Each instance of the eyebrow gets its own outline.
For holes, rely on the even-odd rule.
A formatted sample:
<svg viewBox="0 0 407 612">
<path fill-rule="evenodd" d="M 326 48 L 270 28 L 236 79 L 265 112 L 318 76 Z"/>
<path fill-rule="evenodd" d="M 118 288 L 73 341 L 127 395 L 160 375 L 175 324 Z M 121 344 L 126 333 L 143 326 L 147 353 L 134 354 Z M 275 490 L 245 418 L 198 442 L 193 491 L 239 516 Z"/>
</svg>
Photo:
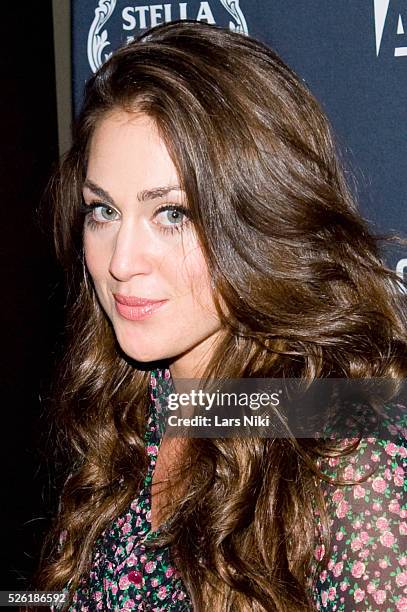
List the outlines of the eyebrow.
<svg viewBox="0 0 407 612">
<path fill-rule="evenodd" d="M 140 191 L 137 195 L 137 201 L 143 202 L 161 198 L 165 196 L 172 191 L 181 191 L 180 185 L 169 185 L 167 186 L 157 187 L 147 190 Z M 84 183 L 83 187 L 89 189 L 96 195 L 111 205 L 115 206 L 114 200 L 108 192 L 89 179 L 86 179 Z"/>
</svg>

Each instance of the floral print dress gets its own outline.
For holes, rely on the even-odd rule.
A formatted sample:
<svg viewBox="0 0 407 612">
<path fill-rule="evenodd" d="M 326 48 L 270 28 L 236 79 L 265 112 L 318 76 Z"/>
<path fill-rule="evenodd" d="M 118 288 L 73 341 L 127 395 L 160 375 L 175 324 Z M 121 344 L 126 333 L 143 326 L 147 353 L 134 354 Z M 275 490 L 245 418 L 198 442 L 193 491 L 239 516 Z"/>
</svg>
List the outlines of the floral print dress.
<svg viewBox="0 0 407 612">
<path fill-rule="evenodd" d="M 380 612 L 407 612 L 407 553 L 406 546 L 407 522 L 405 469 L 407 456 L 405 410 L 404 406 L 400 406 L 398 421 L 389 425 L 388 439 L 367 438 L 363 440 L 354 454 L 347 458 L 345 478 L 354 479 L 376 467 L 374 474 L 361 484 L 341 486 L 322 483 L 330 524 L 332 542 L 327 568 L 318 575 L 311 588 L 311 596 L 316 610 Z M 150 371 L 150 411 L 145 438 L 150 463 L 141 491 L 125 513 L 115 519 L 100 536 L 95 543 L 90 574 L 83 579 L 70 604 L 69 612 L 91 612 L 99 610 L 127 611 L 126 610 L 183 612 L 193 610 L 188 593 L 174 564 L 168 547 L 155 550 L 146 549 L 145 542 L 153 538 L 159 531 L 151 532 L 151 483 L 160 444 L 164 431 L 165 398 L 173 387 L 169 369 Z M 341 460 L 329 459 L 323 468 L 329 476 L 337 476 Z M 327 554 L 322 545 L 315 548 L 315 563 Z"/>
</svg>

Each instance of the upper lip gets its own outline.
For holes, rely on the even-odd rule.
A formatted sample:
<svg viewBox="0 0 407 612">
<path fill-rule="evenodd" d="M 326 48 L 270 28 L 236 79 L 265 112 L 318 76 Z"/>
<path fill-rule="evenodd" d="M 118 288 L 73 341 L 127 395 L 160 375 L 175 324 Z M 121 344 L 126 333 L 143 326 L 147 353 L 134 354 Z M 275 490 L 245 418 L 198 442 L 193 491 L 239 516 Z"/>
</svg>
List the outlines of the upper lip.
<svg viewBox="0 0 407 612">
<path fill-rule="evenodd" d="M 139 297 L 137 296 L 125 296 L 120 294 L 114 293 L 114 298 L 120 303 L 129 306 L 143 306 L 159 302 L 166 301 L 164 300 L 157 300 Z"/>
</svg>

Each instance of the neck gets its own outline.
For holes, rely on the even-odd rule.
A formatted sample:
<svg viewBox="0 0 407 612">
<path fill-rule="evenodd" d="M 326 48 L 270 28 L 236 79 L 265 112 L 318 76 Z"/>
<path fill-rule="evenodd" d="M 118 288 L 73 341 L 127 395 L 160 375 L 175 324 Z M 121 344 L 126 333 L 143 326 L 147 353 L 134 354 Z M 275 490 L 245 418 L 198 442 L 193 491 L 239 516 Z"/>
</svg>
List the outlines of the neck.
<svg viewBox="0 0 407 612">
<path fill-rule="evenodd" d="M 206 368 L 213 353 L 214 346 L 220 332 L 216 332 L 188 351 L 170 361 L 169 367 L 174 383 L 176 389 L 176 379 L 200 379 Z"/>
</svg>

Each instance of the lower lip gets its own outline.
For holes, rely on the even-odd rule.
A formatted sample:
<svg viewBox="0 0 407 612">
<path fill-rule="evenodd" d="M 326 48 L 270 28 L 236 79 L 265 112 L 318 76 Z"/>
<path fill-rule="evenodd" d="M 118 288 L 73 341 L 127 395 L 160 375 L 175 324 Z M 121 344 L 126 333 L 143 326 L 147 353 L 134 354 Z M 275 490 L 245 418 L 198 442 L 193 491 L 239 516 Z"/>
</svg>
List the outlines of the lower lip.
<svg viewBox="0 0 407 612">
<path fill-rule="evenodd" d="M 167 302 L 167 300 L 158 302 L 143 306 L 131 306 L 125 305 L 115 300 L 115 304 L 117 312 L 125 319 L 135 321 L 144 319 L 149 317 Z"/>
</svg>

